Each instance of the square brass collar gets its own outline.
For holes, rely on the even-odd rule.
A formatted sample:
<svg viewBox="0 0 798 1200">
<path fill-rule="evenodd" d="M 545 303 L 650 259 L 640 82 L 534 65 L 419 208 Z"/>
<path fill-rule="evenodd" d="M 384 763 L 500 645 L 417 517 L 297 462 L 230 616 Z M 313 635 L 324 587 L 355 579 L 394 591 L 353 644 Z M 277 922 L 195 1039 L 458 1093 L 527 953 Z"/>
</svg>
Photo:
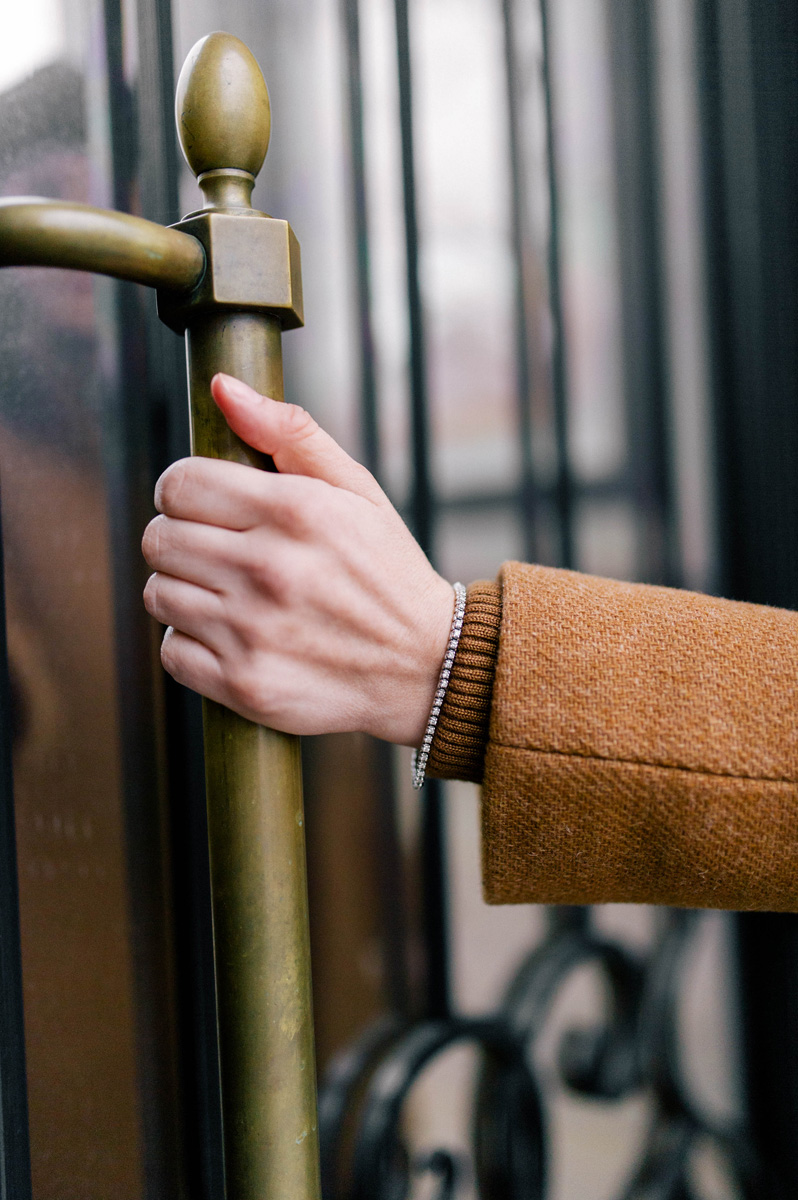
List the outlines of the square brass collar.
<svg viewBox="0 0 798 1200">
<path fill-rule="evenodd" d="M 298 328 L 304 324 L 299 244 L 288 222 L 251 211 L 239 215 L 217 212 L 202 212 L 187 218 L 172 227 L 195 237 L 202 243 L 206 254 L 206 271 L 190 294 L 159 291 L 157 298 L 159 316 L 167 325 L 181 334 L 193 318 L 203 312 L 210 312 L 225 308 L 265 312 L 278 317 L 284 330 Z"/>
</svg>

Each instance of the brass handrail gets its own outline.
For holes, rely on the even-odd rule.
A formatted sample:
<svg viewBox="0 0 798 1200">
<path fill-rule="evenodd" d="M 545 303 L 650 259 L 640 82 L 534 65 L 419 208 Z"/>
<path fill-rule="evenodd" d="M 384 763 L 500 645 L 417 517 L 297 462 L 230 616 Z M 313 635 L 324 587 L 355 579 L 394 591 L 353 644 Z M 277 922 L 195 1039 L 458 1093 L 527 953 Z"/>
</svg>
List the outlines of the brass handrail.
<svg viewBox="0 0 798 1200">
<path fill-rule="evenodd" d="M 0 198 L 0 266 L 37 265 L 75 269 L 108 275 L 158 288 L 186 290 L 198 284 L 205 268 L 205 258 L 201 243 L 189 235 L 135 216 L 93 207 L 86 204 L 33 197 Z"/>
<path fill-rule="evenodd" d="M 273 398 L 283 399 L 281 331 L 303 324 L 299 247 L 288 223 L 253 210 L 249 197 L 269 146 L 270 100 L 259 66 L 245 45 L 230 34 L 214 33 L 196 43 L 183 66 L 177 88 L 177 123 L 182 150 L 204 194 L 204 207 L 172 228 L 83 205 L 24 197 L 0 201 L 0 266 L 39 264 L 94 271 L 158 287 L 158 315 L 187 339 L 192 452 L 264 467 L 268 462 L 233 434 L 212 399 L 209 382 L 218 370 L 236 376 Z M 213 926 L 227 1200 L 320 1200 L 303 807 L 299 739 L 253 724 L 219 704 L 203 701 Z"/>
</svg>

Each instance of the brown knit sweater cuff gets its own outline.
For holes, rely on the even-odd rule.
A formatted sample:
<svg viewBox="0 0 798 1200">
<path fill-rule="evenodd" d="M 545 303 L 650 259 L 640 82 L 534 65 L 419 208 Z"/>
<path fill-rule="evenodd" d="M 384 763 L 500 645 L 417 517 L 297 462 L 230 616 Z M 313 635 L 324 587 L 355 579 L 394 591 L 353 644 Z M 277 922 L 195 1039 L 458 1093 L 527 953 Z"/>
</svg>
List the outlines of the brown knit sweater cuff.
<svg viewBox="0 0 798 1200">
<path fill-rule="evenodd" d="M 463 626 L 446 693 L 431 747 L 426 774 L 437 777 L 481 782 L 488 736 L 492 692 L 498 651 L 502 604 L 501 586 L 497 583 L 480 581 L 468 586 Z"/>
</svg>

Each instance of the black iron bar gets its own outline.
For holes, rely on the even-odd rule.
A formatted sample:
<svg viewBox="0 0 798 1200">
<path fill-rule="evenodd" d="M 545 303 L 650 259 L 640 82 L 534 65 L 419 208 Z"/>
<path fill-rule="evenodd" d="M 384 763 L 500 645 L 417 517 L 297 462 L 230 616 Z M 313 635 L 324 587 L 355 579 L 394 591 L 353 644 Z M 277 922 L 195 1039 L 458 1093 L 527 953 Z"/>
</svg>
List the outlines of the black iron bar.
<svg viewBox="0 0 798 1200">
<path fill-rule="evenodd" d="M 372 295 L 370 265 L 370 244 L 366 184 L 366 164 L 364 131 L 359 0 L 341 0 L 345 36 L 350 163 L 350 199 L 354 221 L 355 249 L 355 279 L 360 359 L 360 413 L 364 463 L 379 480 L 382 473 L 378 422 L 376 369 L 372 317 Z"/>
<path fill-rule="evenodd" d="M 138 1109 L 142 1132 L 142 1164 L 154 1191 L 176 1192 L 184 1178 L 172 984 L 171 939 L 168 923 L 171 901 L 164 869 L 166 856 L 164 798 L 159 772 L 151 670 L 151 626 L 139 600 L 146 574 L 138 552 L 141 533 L 151 513 L 149 486 L 150 446 L 149 393 L 144 355 L 145 325 L 141 293 L 130 283 L 110 281 L 114 322 L 99 336 L 109 338 L 102 382 L 106 415 L 103 438 L 112 567 L 116 686 L 122 719 L 119 731 L 127 873 L 132 912 L 130 943 L 133 965 L 134 1028 L 138 1063 Z M 113 206 L 128 213 L 134 205 L 139 142 L 132 88 L 124 69 L 124 17 L 119 0 L 104 0 L 107 111 Z"/>
<path fill-rule="evenodd" d="M 372 769 L 378 798 L 376 840 L 379 869 L 379 889 L 381 925 L 383 934 L 382 965 L 384 993 L 391 1012 L 399 1016 L 407 1016 L 410 1010 L 410 992 L 407 955 L 408 941 L 408 925 L 397 815 L 397 802 L 395 782 L 395 748 L 389 743 L 374 738 L 372 742 Z"/>
<path fill-rule="evenodd" d="M 632 478 L 632 500 L 639 516 L 639 575 L 647 582 L 678 586 L 680 580 L 671 475 L 671 444 L 669 423 L 660 225 L 660 173 L 657 143 L 652 15 L 650 6 L 629 4 L 624 0 L 613 0 L 607 7 L 610 37 L 616 149 L 624 386 L 629 437 L 629 468 Z"/>
<path fill-rule="evenodd" d="M 0 1038 L 0 1196 L 9 1200 L 30 1200 L 32 1194 L 30 1164 L 19 908 L 12 755 L 14 729 L 20 714 L 13 704 L 8 660 L 2 541 L 0 530 L 0 857 Z"/>
<path fill-rule="evenodd" d="M 201 699 L 164 674 L 163 743 L 169 830 L 173 944 L 174 948 L 182 1152 L 186 1191 L 205 1200 L 219 1200 L 224 1194 L 223 1160 L 205 792 Z M 138 152 L 136 165 L 142 215 L 161 224 L 179 220 L 179 152 L 174 130 L 174 69 L 171 0 L 139 0 L 136 6 L 139 75 L 137 93 Z M 144 305 L 151 483 L 170 462 L 190 454 L 184 342 L 159 321 L 152 305 Z"/>
<path fill-rule="evenodd" d="M 545 1108 L 537 1102 L 536 1046 L 566 980 L 588 963 L 604 977 L 609 1003 L 600 1023 L 594 1030 L 568 1029 L 558 1046 L 557 1063 L 561 1079 L 577 1094 L 610 1102 L 645 1091 L 653 1097 L 651 1121 L 640 1142 L 639 1156 L 615 1195 L 686 1196 L 692 1185 L 691 1164 L 696 1148 L 711 1145 L 741 1194 L 752 1200 L 764 1196 L 743 1126 L 719 1127 L 687 1089 L 676 1048 L 681 994 L 695 916 L 672 915 L 643 955 L 596 932 L 589 908 L 561 906 L 549 910 L 548 933 L 518 970 L 498 1011 L 485 1022 L 464 1022 L 457 1018 L 415 1022 L 403 1033 L 387 1029 L 339 1063 L 338 1111 L 366 1084 L 347 1195 L 385 1198 L 407 1193 L 433 1160 L 450 1170 L 436 1194 L 447 1195 L 457 1164 L 440 1152 L 418 1161 L 407 1145 L 401 1118 L 403 1105 L 429 1063 L 460 1038 L 490 1052 L 493 1037 L 512 1039 L 506 1064 L 530 1070 L 529 1080 L 502 1073 L 488 1055 L 477 1084 L 473 1150 L 479 1194 L 486 1198 L 544 1196 L 549 1145 Z M 553 509 L 560 526 L 562 564 L 573 566 L 575 506 L 609 500 L 635 502 L 641 479 L 661 507 L 651 510 L 668 516 L 669 495 L 656 476 L 670 451 L 664 423 L 658 431 L 645 422 L 639 458 L 609 478 L 593 482 L 573 477 L 568 454 L 568 390 L 561 295 L 555 129 L 548 2 L 541 0 L 550 214 L 549 235 L 549 296 L 554 333 L 551 374 L 552 408 L 558 460 L 557 479 L 535 488 L 539 505 Z M 519 490 L 509 487 L 481 494 L 436 495 L 429 482 L 422 310 L 418 286 L 418 238 L 413 171 L 407 0 L 395 0 L 399 50 L 410 318 L 415 484 L 408 509 L 429 549 L 440 513 L 518 512 Z M 517 260 L 515 320 L 527 322 L 523 284 L 524 216 L 523 137 L 520 130 L 516 40 L 513 0 L 502 0 L 506 56 L 512 183 L 511 235 Z M 524 438 L 533 365 L 529 352 L 529 324 L 516 331 L 519 402 L 519 431 Z M 433 880 L 441 888 L 441 823 L 424 830 L 425 853 L 439 871 Z M 631 153 L 652 153 L 654 130 L 633 125 L 623 136 L 637 141 Z M 620 33 L 627 41 L 635 32 L 634 0 L 609 0 L 627 11 Z M 427 954 L 434 969 L 430 917 L 445 931 L 445 910 L 428 906 Z M 340 1133 L 340 1121 L 335 1129 L 336 1165 L 353 1158 Z M 429 489 L 423 507 L 419 482 Z M 436 1011 L 431 982 L 429 1008 Z M 628 425 L 636 419 L 627 407 Z"/>
<path fill-rule="evenodd" d="M 422 931 L 426 963 L 424 1001 L 424 1012 L 429 1018 L 444 1019 L 451 1012 L 450 973 L 448 954 L 448 899 L 446 891 L 446 851 L 443 800 L 443 788 L 437 779 L 429 779 L 422 793 L 421 853 L 422 891 L 424 906 L 422 917 Z"/>
<path fill-rule="evenodd" d="M 542 68 L 545 114 L 547 169 L 549 200 L 549 242 L 548 265 L 549 299 L 553 333 L 552 356 L 552 384 L 557 466 L 556 503 L 560 529 L 560 564 L 568 568 L 575 567 L 574 532 L 574 491 L 568 444 L 568 385 L 561 289 L 559 220 L 559 188 L 557 162 L 549 7 L 548 0 L 539 0 L 542 41 Z"/>
<path fill-rule="evenodd" d="M 447 496 L 437 495 L 436 502 L 438 513 L 492 512 L 498 509 L 518 507 L 518 491 L 514 487 L 471 493 L 459 493 Z M 624 474 L 590 481 L 572 481 L 572 492 L 574 500 L 599 502 L 628 500 L 630 489 L 628 477 Z M 537 499 L 541 502 L 552 504 L 556 501 L 557 494 L 556 485 L 539 482 L 536 486 Z"/>
<path fill-rule="evenodd" d="M 419 244 L 413 135 L 412 80 L 408 0 L 395 0 L 395 13 L 406 258 L 406 279 L 410 341 L 410 385 L 413 479 L 410 503 L 414 532 L 425 552 L 434 560 L 434 531 L 435 502 L 430 471 L 430 445 L 424 321 L 418 269 Z M 424 1008 L 428 1016 L 444 1017 L 450 1010 L 445 849 L 442 788 L 436 780 L 430 780 L 422 793 L 422 832 L 421 839 L 423 904 L 423 929 L 426 963 L 426 994 Z"/>
<path fill-rule="evenodd" d="M 151 408 L 155 398 L 144 350 L 147 340 L 142 293 L 128 283 L 110 282 L 114 323 L 104 334 L 109 340 L 106 372 L 103 377 L 106 414 L 103 439 L 112 556 L 116 684 L 124 719 L 119 725 L 126 849 L 126 870 L 134 918 L 131 923 L 136 1051 L 138 1060 L 138 1107 L 142 1132 L 142 1165 L 153 1191 L 171 1195 L 183 1188 L 193 1155 L 183 1140 L 183 1119 L 173 970 L 167 798 L 159 758 L 151 663 L 152 629 L 139 598 L 147 575 L 139 554 L 140 534 L 151 514 L 152 448 Z M 152 97 L 133 96 L 133 80 L 126 77 L 124 55 L 125 15 L 120 0 L 104 0 L 107 111 L 113 206 L 129 213 L 137 202 L 136 185 L 140 169 L 140 144 L 154 135 L 154 124 L 138 125 L 137 104 L 152 104 Z"/>
<path fill-rule="evenodd" d="M 516 389 L 516 408 L 521 461 L 519 500 L 522 520 L 524 552 L 527 562 L 535 561 L 537 542 L 535 522 L 536 492 L 532 446 L 532 422 L 531 418 L 532 384 L 529 337 L 529 316 L 526 300 L 525 260 L 527 247 L 525 178 L 518 98 L 518 79 L 514 0 L 502 0 L 504 39 L 511 205 L 510 220 L 514 275 L 514 322 Z"/>
<path fill-rule="evenodd" d="M 792 50 L 798 37 L 798 11 L 790 0 L 777 0 L 762 6 L 718 0 L 701 0 L 697 5 L 701 172 L 704 183 L 703 239 L 706 268 L 715 470 L 719 495 L 718 520 L 721 591 L 734 599 L 798 609 L 798 409 L 798 290 L 798 205 L 794 183 L 798 164 L 794 117 L 798 95 L 798 63 Z M 765 1190 L 768 1200 L 786 1200 L 798 1194 L 798 919 L 791 914 L 744 913 L 735 919 L 742 1092 L 754 1143 L 769 1172 Z"/>
<path fill-rule="evenodd" d="M 363 462 L 377 479 L 382 479 L 377 378 L 372 316 L 371 260 L 367 194 L 359 0 L 342 0 L 342 17 L 345 41 L 350 161 L 350 200 L 354 225 L 356 299 L 360 370 L 360 416 Z M 377 794 L 377 850 L 379 857 L 381 920 L 383 935 L 383 973 L 386 997 L 393 1013 L 407 1013 L 409 1005 L 407 966 L 407 923 L 403 894 L 394 779 L 394 748 L 387 743 L 375 740 L 372 744 L 372 768 Z"/>
<path fill-rule="evenodd" d="M 426 366 L 426 340 L 419 277 L 419 243 L 414 146 L 412 80 L 408 0 L 395 0 L 401 152 L 406 259 L 406 281 L 409 329 L 409 356 L 413 478 L 411 503 L 414 532 L 423 549 L 431 557 L 434 553 L 434 533 L 433 498 L 430 462 L 429 411 Z"/>
</svg>

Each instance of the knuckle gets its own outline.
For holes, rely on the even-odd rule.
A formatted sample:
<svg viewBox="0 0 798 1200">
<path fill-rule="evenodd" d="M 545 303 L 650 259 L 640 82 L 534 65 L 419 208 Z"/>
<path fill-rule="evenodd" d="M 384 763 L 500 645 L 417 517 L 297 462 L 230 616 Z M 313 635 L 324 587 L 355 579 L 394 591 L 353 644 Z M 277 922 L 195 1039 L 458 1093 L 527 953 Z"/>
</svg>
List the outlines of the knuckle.
<svg viewBox="0 0 798 1200">
<path fill-rule="evenodd" d="M 335 543 L 343 536 L 350 536 L 356 532 L 351 521 L 348 503 L 348 497 L 345 493 L 333 491 L 331 495 L 325 494 L 323 498 L 315 493 L 310 498 L 308 524 L 323 544 Z"/>
<path fill-rule="evenodd" d="M 284 490 L 280 510 L 280 526 L 290 535 L 300 540 L 304 540 L 324 523 L 326 515 L 324 506 L 321 502 L 321 490 L 316 486 L 319 481 L 308 477 L 292 476 L 291 487 Z"/>
<path fill-rule="evenodd" d="M 142 539 L 142 550 L 145 560 L 151 565 L 155 566 L 160 554 L 162 539 L 163 527 L 166 519 L 163 515 L 159 515 L 147 524 Z"/>
<path fill-rule="evenodd" d="M 294 404 L 285 404 L 283 410 L 283 424 L 285 432 L 292 440 L 302 440 L 314 434 L 319 428 L 314 418 L 301 406 Z"/>
<path fill-rule="evenodd" d="M 179 648 L 174 637 L 174 631 L 170 628 L 165 634 L 162 640 L 160 654 L 161 662 L 165 670 L 176 677 L 179 675 L 180 663 Z"/>
<path fill-rule="evenodd" d="M 247 572 L 251 583 L 256 591 L 266 595 L 280 605 L 285 599 L 290 583 L 290 572 L 283 556 L 272 547 L 266 552 L 255 542 L 249 555 Z"/>
<path fill-rule="evenodd" d="M 266 703 L 266 690 L 263 684 L 262 673 L 256 669 L 248 658 L 234 669 L 228 682 L 229 689 L 237 707 L 253 712 L 265 717 L 268 713 L 268 707 Z"/>
<path fill-rule="evenodd" d="M 297 554 L 290 565 L 290 572 L 286 572 L 286 577 L 283 584 L 285 600 L 285 607 L 292 610 L 299 606 L 304 607 L 308 599 L 318 591 L 320 583 L 320 577 L 319 566 L 322 560 L 317 554 Z"/>
<path fill-rule="evenodd" d="M 290 536 L 298 540 L 303 539 L 315 527 L 315 523 L 310 516 L 304 503 L 290 500 L 283 507 L 281 515 L 281 527 Z"/>
<path fill-rule="evenodd" d="M 290 600 L 291 588 L 291 578 L 290 573 L 282 563 L 273 558 L 264 558 L 255 567 L 256 581 L 261 590 L 265 591 L 278 606 L 282 606 Z"/>
<path fill-rule="evenodd" d="M 155 506 L 160 513 L 168 513 L 176 507 L 185 485 L 189 470 L 190 459 L 181 459 L 170 465 L 162 474 L 156 483 L 155 492 Z"/>
<path fill-rule="evenodd" d="M 257 609 L 253 605 L 249 597 L 222 595 L 219 599 L 219 606 L 216 616 L 217 629 L 226 631 L 232 635 L 237 645 L 243 648 L 245 652 L 250 652 L 261 644 L 262 638 Z"/>
<path fill-rule="evenodd" d="M 153 574 L 148 579 L 143 592 L 145 608 L 155 618 L 158 613 L 160 589 L 160 582 L 157 574 Z"/>
</svg>

